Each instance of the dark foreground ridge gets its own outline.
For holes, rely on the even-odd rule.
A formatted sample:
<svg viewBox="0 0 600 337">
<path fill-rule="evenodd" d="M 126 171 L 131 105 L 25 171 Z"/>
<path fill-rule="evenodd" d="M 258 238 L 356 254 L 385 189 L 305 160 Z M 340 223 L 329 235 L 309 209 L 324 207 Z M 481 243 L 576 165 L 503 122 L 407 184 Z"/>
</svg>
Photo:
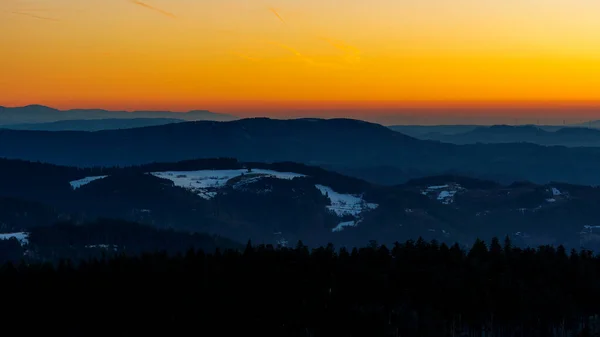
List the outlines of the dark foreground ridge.
<svg viewBox="0 0 600 337">
<path fill-rule="evenodd" d="M 536 250 L 512 248 L 509 240 L 502 246 L 495 238 L 489 246 L 478 240 L 467 253 L 458 247 L 419 240 L 394 245 L 391 249 L 373 242 L 367 248 L 337 251 L 331 246 L 310 250 L 299 242 L 295 249 L 248 245 L 245 250 L 217 250 L 213 255 L 191 250 L 187 254 L 174 256 L 158 253 L 134 257 L 118 256 L 111 258 L 89 260 L 78 265 L 63 261 L 55 269 L 50 265 L 5 265 L 0 272 L 0 282 L 5 290 L 3 319 L 26 335 L 41 332 L 63 336 L 189 336 L 396 336 L 498 336 L 591 336 L 598 331 L 596 315 L 600 312 L 599 258 L 586 251 L 568 253 L 562 248 L 542 247 Z"/>
</svg>

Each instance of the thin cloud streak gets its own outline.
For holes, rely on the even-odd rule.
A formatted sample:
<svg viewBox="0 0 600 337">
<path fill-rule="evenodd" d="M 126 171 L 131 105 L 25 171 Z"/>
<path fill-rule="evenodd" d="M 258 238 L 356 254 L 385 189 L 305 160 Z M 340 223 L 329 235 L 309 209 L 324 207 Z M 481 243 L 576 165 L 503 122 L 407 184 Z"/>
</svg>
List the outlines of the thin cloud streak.
<svg viewBox="0 0 600 337">
<path fill-rule="evenodd" d="M 174 14 L 161 9 L 155 7 L 141 1 L 135 0 L 130 0 L 131 3 L 138 5 L 143 7 L 160 13 L 164 15 L 172 18 L 176 18 L 176 14 L 175 16 Z"/>
<path fill-rule="evenodd" d="M 13 11 L 13 12 L 10 13 L 18 15 L 26 16 L 42 20 L 58 22 L 61 21 L 58 19 L 47 17 L 37 15 L 29 13 Z"/>
<path fill-rule="evenodd" d="M 270 7 L 268 8 L 283 24 L 287 25 L 287 23 L 283 18 L 274 8 Z"/>
</svg>

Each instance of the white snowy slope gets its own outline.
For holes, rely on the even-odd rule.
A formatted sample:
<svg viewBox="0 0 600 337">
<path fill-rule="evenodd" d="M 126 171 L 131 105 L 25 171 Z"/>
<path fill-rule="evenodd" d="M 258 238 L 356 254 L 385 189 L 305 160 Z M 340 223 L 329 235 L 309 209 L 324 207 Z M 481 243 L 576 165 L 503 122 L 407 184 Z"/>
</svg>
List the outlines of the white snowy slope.
<svg viewBox="0 0 600 337">
<path fill-rule="evenodd" d="M 74 189 L 76 189 L 88 184 L 93 181 L 105 178 L 108 176 L 95 176 L 93 177 L 88 177 L 70 182 L 71 187 Z"/>
<path fill-rule="evenodd" d="M 16 238 L 21 244 L 21 245 L 25 245 L 29 243 L 28 242 L 29 233 L 23 232 L 19 232 L 15 233 L 8 233 L 0 234 L 0 240 L 8 240 L 12 238 Z"/>
<path fill-rule="evenodd" d="M 375 209 L 380 205 L 373 203 L 368 203 L 360 196 L 355 195 L 338 193 L 328 186 L 320 185 L 315 185 L 316 188 L 324 195 L 330 199 L 330 205 L 326 207 L 340 217 L 349 216 L 355 217 L 356 221 L 347 221 L 339 223 L 336 227 L 332 229 L 332 232 L 338 232 L 349 226 L 356 227 L 361 220 L 361 213 L 370 210 Z"/>
<path fill-rule="evenodd" d="M 454 202 L 454 198 L 457 193 L 466 190 L 458 184 L 452 183 L 454 184 L 450 184 L 435 186 L 430 186 L 425 189 L 421 191 L 421 194 L 431 197 L 434 195 L 437 195 L 436 199 L 444 204 L 450 204 Z"/>
<path fill-rule="evenodd" d="M 331 188 L 323 185 L 315 185 L 316 188 L 320 190 L 322 194 L 328 196 L 331 202 L 331 205 L 326 207 L 329 209 L 341 217 L 341 216 L 350 215 L 357 216 L 364 211 L 370 209 L 374 209 L 378 207 L 378 204 L 368 203 L 359 196 L 348 194 L 343 194 L 336 192 Z"/>
<path fill-rule="evenodd" d="M 345 227 L 355 227 L 359 224 L 358 223 L 357 221 L 346 221 L 348 222 L 343 222 L 339 223 L 336 227 L 332 229 L 332 232 L 338 232 L 342 231 Z"/>
<path fill-rule="evenodd" d="M 224 187 L 230 179 L 238 177 L 243 175 L 249 177 L 236 183 L 233 187 L 237 188 L 242 186 L 259 180 L 265 177 L 272 177 L 280 179 L 286 179 L 290 180 L 297 177 L 305 177 L 305 175 L 289 172 L 279 172 L 270 170 L 254 169 L 249 172 L 245 169 L 240 169 L 236 170 L 211 170 L 154 172 L 151 174 L 157 177 L 171 180 L 175 185 L 189 190 L 206 199 L 210 199 L 216 196 L 218 189 Z"/>
<path fill-rule="evenodd" d="M 290 180 L 296 178 L 306 177 L 305 175 L 291 172 L 280 172 L 271 170 L 257 169 L 253 169 L 249 171 L 246 169 L 237 169 L 233 170 L 209 170 L 187 171 L 174 171 L 156 172 L 148 173 L 154 176 L 172 181 L 175 186 L 184 188 L 192 192 L 205 199 L 209 200 L 215 197 L 220 189 L 228 185 L 231 179 L 240 178 L 231 182 L 233 188 L 240 188 L 246 185 L 267 177 Z M 314 185 L 323 195 L 329 196 L 330 204 L 327 208 L 338 216 L 343 217 L 353 216 L 355 220 L 342 222 L 331 231 L 340 231 L 346 227 L 358 225 L 362 219 L 361 213 L 377 208 L 378 204 L 366 202 L 361 196 L 357 195 L 338 193 L 328 186 L 320 185 Z M 99 176 L 97 177 L 89 177 L 71 182 L 71 186 L 75 189 L 85 185 L 95 180 L 104 178 L 107 176 Z"/>
<path fill-rule="evenodd" d="M 443 203 L 447 204 L 453 202 L 453 196 L 458 192 L 454 190 L 452 191 L 444 191 L 440 192 L 437 198 L 437 200 L 441 201 Z"/>
<path fill-rule="evenodd" d="M 175 171 L 155 172 L 149 173 L 157 177 L 171 180 L 176 186 L 188 189 L 193 192 L 206 199 L 212 199 L 216 194 L 218 189 L 224 187 L 230 179 L 238 177 L 243 175 L 249 177 L 246 179 L 242 179 L 232 187 L 237 188 L 256 181 L 265 177 L 271 177 L 290 180 L 297 177 L 305 177 L 305 175 L 291 172 L 281 172 L 269 170 L 257 169 L 252 169 L 249 173 L 247 169 L 237 169 L 235 170 L 209 170 L 187 171 Z M 96 180 L 105 178 L 108 176 L 95 176 L 69 182 L 74 190 Z"/>
</svg>

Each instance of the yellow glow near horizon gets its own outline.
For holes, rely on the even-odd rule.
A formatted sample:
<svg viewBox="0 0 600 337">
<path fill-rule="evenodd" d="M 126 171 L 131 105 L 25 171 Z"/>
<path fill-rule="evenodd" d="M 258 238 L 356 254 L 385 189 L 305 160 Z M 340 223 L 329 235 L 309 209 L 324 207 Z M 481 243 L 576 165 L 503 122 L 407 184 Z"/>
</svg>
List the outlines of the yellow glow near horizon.
<svg viewBox="0 0 600 337">
<path fill-rule="evenodd" d="M 280 102 L 304 102 L 304 106 L 319 108 L 323 101 L 366 102 L 376 107 L 380 102 L 445 101 L 600 101 L 600 2 L 593 0 L 297 0 L 84 0 L 0 0 L 0 105 L 14 106 L 36 103 L 65 108 L 92 107 L 127 109 L 205 109 L 242 112 L 250 104 L 254 110 Z"/>
</svg>

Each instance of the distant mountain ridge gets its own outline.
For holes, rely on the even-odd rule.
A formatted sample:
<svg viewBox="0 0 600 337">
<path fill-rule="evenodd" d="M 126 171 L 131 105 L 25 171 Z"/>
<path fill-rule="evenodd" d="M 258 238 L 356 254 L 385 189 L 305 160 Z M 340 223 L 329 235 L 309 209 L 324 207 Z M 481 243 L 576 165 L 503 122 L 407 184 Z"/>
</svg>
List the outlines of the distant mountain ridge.
<svg viewBox="0 0 600 337">
<path fill-rule="evenodd" d="M 387 126 L 391 129 L 420 139 L 429 139 L 434 140 L 442 136 L 462 134 L 467 133 L 480 128 L 487 128 L 499 126 L 516 127 L 536 127 L 546 131 L 552 132 L 561 129 L 571 127 L 578 127 L 574 125 L 566 125 L 562 126 L 554 125 L 504 125 L 500 124 L 494 125 L 481 125 L 474 124 L 470 125 L 393 125 Z"/>
<path fill-rule="evenodd" d="M 60 110 L 45 106 L 39 105 L 29 105 L 22 107 L 4 107 L 0 106 L 0 125 L 20 124 L 31 123 L 44 123 L 71 120 L 115 119 L 150 118 L 161 118 L 180 119 L 188 121 L 206 120 L 217 121 L 230 121 L 238 118 L 231 115 L 216 113 L 204 110 L 194 110 L 186 112 L 156 111 L 113 111 L 98 109 L 82 109 Z"/>
<path fill-rule="evenodd" d="M 111 119 L 73 120 L 67 120 L 44 123 L 28 123 L 22 124 L 0 125 L 1 129 L 21 130 L 44 131 L 94 131 L 109 130 L 128 129 L 184 122 L 186 120 L 170 118 L 138 118 L 128 119 L 113 118 Z"/>
<path fill-rule="evenodd" d="M 226 122 L 203 121 L 178 123 L 122 130 L 110 130 L 94 132 L 50 132 L 44 131 L 0 130 L 0 157 L 38 161 L 71 166 L 125 166 L 206 158 L 228 157 L 251 162 L 281 162 L 289 161 L 323 167 L 360 178 L 378 177 L 381 168 L 390 179 L 376 180 L 380 184 L 395 184 L 407 181 L 394 176 L 395 172 L 406 172 L 406 177 L 414 178 L 449 173 L 481 178 L 504 177 L 500 181 L 507 183 L 517 180 L 530 180 L 536 183 L 555 181 L 586 185 L 600 185 L 600 148 L 571 148 L 555 146 L 542 146 L 529 143 L 459 145 L 418 139 L 394 131 L 381 125 L 351 119 L 315 119 L 277 120 L 265 118 L 252 118 Z"/>
<path fill-rule="evenodd" d="M 445 133 L 422 133 L 415 136 L 420 139 L 427 140 L 435 140 L 455 144 L 496 143 L 530 143 L 549 146 L 586 147 L 600 147 L 600 130 L 592 128 L 571 126 L 569 127 L 551 127 L 532 125 L 515 126 L 507 125 L 494 125 L 492 126 L 479 126 L 465 132 Z M 395 128 L 395 130 L 402 130 L 402 128 Z"/>
<path fill-rule="evenodd" d="M 600 120 L 591 120 L 583 123 L 573 124 L 571 126 L 579 127 L 592 128 L 596 128 L 596 129 L 600 128 Z"/>
</svg>

